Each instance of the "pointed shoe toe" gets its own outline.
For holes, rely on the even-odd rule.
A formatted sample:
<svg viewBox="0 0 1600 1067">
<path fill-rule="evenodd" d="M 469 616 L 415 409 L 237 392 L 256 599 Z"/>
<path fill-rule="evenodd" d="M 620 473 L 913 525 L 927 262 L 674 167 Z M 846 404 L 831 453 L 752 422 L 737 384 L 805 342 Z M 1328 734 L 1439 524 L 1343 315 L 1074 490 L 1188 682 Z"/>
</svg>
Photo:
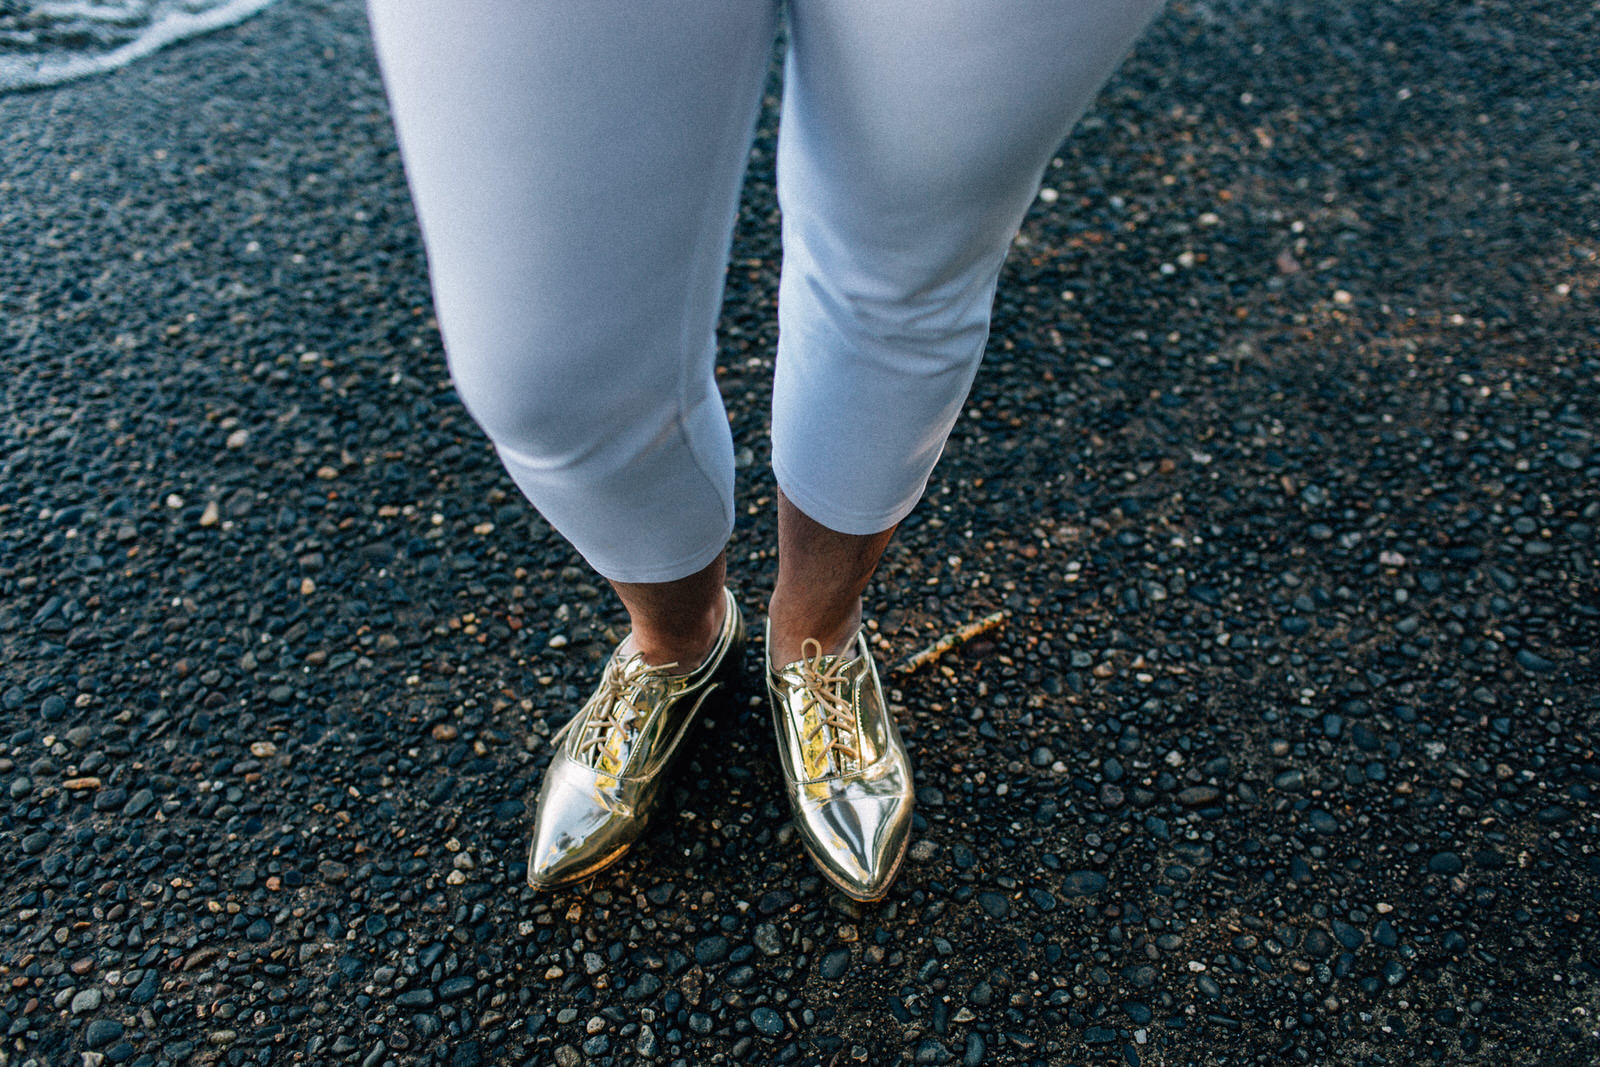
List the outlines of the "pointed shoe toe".
<svg viewBox="0 0 1600 1067">
<path fill-rule="evenodd" d="M 803 846 L 820 871 L 845 894 L 864 903 L 878 900 L 885 896 L 896 877 L 909 845 L 912 805 L 896 791 L 888 795 L 874 795 L 846 788 L 818 802 L 803 797 L 797 806 L 797 821 Z"/>
<path fill-rule="evenodd" d="M 643 830 L 643 823 L 621 801 L 618 781 L 594 774 L 591 769 L 557 754 L 563 765 L 548 771 L 542 788 L 528 858 L 528 884 L 537 889 L 553 889 L 579 881 L 611 864 L 631 846 Z"/>
</svg>

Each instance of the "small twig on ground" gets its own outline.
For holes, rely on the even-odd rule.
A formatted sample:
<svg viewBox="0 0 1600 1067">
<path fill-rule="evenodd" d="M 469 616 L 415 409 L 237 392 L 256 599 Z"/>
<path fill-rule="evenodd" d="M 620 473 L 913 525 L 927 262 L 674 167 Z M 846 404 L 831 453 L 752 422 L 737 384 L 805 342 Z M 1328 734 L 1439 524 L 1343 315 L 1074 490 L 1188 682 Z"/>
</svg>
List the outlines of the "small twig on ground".
<svg viewBox="0 0 1600 1067">
<path fill-rule="evenodd" d="M 996 611 L 990 615 L 948 633 L 931 645 L 903 660 L 893 668 L 892 673 L 902 675 L 911 673 L 936 660 L 959 645 L 999 626 L 1006 620 L 1005 611 Z"/>
</svg>

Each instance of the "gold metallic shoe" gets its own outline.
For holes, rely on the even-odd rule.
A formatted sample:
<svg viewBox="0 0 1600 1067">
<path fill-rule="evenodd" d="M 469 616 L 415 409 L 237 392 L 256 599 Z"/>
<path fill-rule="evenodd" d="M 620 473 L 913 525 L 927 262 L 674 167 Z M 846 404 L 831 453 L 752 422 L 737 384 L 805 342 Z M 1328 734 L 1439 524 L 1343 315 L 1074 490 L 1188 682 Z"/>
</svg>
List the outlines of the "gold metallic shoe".
<svg viewBox="0 0 1600 1067">
<path fill-rule="evenodd" d="M 896 875 L 909 842 L 914 796 L 911 768 L 899 734 L 888 709 L 864 634 L 857 633 L 854 657 L 822 655 L 820 643 L 808 638 L 802 646 L 803 659 L 774 670 L 768 652 L 767 681 L 787 791 L 804 847 L 825 876 L 849 896 L 862 902 L 882 899 Z"/>
<path fill-rule="evenodd" d="M 620 648 L 607 663 L 600 685 L 584 707 L 551 739 L 556 748 L 541 785 L 528 861 L 528 883 L 536 889 L 549 889 L 581 880 L 617 860 L 640 834 L 658 800 L 672 762 L 705 701 L 737 668 L 745 631 L 733 594 L 725 590 L 726 616 L 715 644 L 702 665 L 688 674 L 671 674 L 672 664 L 649 666 L 638 653 L 623 656 Z"/>
</svg>

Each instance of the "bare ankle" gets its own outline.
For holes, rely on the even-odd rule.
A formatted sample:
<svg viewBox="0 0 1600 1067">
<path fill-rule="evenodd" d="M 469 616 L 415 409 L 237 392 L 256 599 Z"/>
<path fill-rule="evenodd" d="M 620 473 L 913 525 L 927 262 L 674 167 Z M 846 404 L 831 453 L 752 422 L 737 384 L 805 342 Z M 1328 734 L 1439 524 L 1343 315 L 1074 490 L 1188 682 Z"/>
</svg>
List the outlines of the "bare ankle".
<svg viewBox="0 0 1600 1067">
<path fill-rule="evenodd" d="M 621 647 L 627 654 L 640 653 L 647 664 L 654 666 L 672 666 L 673 673 L 689 673 L 703 664 L 715 646 L 728 610 L 725 600 L 721 596 L 697 623 L 668 630 L 642 625 L 636 619 L 633 628 Z"/>
<path fill-rule="evenodd" d="M 828 528 L 803 513 L 780 490 L 778 503 L 779 547 L 779 575 L 769 606 L 771 644 L 767 654 L 774 665 L 782 667 L 803 657 L 807 638 L 817 641 L 825 655 L 845 653 L 861 624 L 861 597 L 893 533 L 893 528 L 870 534 L 845 534 Z"/>
<path fill-rule="evenodd" d="M 861 627 L 862 614 L 859 600 L 845 613 L 797 613 L 791 611 L 775 596 L 769 606 L 770 627 L 768 657 L 774 667 L 779 668 L 805 657 L 807 639 L 816 641 L 823 655 L 835 655 L 847 653 L 853 640 Z"/>
<path fill-rule="evenodd" d="M 632 631 L 624 646 L 624 651 L 641 653 L 647 664 L 659 666 L 674 664 L 674 672 L 688 672 L 700 666 L 715 645 L 727 611 L 725 555 L 720 555 L 703 569 L 684 578 L 662 583 L 611 583 L 629 613 Z"/>
</svg>

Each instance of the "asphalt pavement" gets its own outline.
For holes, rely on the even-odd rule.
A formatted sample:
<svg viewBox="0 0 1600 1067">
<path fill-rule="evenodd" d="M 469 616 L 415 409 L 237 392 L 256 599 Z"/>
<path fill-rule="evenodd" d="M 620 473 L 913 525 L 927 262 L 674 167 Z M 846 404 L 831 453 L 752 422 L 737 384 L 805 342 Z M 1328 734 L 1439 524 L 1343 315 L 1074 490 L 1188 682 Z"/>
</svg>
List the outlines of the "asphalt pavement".
<svg viewBox="0 0 1600 1067">
<path fill-rule="evenodd" d="M 1004 273 L 987 362 L 926 499 L 898 535 L 865 599 L 885 666 L 999 611 L 1003 622 L 887 683 L 917 771 L 918 819 L 908 865 L 882 905 L 853 904 L 813 873 L 787 820 L 753 644 L 743 693 L 715 711 L 648 839 L 593 882 L 548 896 L 524 888 L 528 811 L 555 732 L 587 692 L 625 619 L 575 553 L 525 506 L 448 386 L 416 229 L 358 2 L 283 0 L 246 24 L 166 50 L 111 76 L 0 99 L 0 1067 L 117 1064 L 1129 1064 L 1591 1064 L 1600 1060 L 1600 641 L 1600 60 L 1600 10 L 1571 2 L 1173 3 L 1053 164 Z M 776 565 L 767 433 L 779 247 L 772 183 L 775 77 L 754 154 L 729 279 L 720 368 L 742 468 L 731 577 L 748 617 L 758 620 Z"/>
</svg>

